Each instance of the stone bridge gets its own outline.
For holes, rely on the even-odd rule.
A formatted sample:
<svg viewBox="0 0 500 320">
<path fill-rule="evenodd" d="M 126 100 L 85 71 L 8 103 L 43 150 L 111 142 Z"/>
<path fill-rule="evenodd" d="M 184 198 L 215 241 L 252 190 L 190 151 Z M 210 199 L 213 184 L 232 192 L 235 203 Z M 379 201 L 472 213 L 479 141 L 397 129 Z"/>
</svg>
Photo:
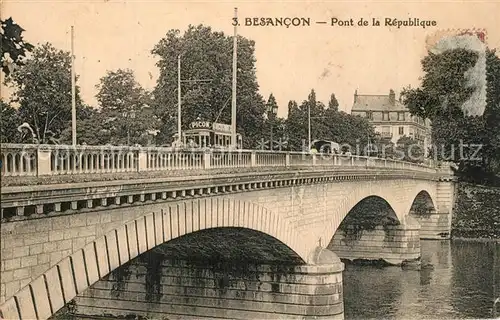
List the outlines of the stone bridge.
<svg viewBox="0 0 500 320">
<path fill-rule="evenodd" d="M 450 167 L 408 163 L 392 160 L 365 157 L 253 151 L 224 152 L 106 147 L 35 146 L 2 145 L 1 302 L 0 310 L 4 319 L 48 319 L 65 306 L 76 305 L 80 314 L 116 316 L 131 314 L 143 314 L 157 319 L 168 315 L 169 319 L 210 318 L 343 318 L 342 276 L 343 264 L 340 260 L 382 260 L 390 264 L 400 264 L 418 260 L 420 253 L 419 238 L 448 238 L 453 204 L 454 184 Z M 231 271 L 213 268 L 214 262 L 233 261 Z M 244 275 L 234 271 L 234 261 L 246 261 Z M 151 259 L 158 262 L 151 268 Z"/>
</svg>

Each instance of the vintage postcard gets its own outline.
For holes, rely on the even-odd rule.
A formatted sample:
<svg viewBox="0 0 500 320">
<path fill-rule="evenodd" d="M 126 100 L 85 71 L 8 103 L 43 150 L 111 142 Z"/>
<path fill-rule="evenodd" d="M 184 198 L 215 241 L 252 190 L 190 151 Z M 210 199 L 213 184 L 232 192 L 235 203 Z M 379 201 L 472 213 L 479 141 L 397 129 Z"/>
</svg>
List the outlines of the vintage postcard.
<svg viewBox="0 0 500 320">
<path fill-rule="evenodd" d="M 0 0 L 1 209 L 0 246 L 0 319 L 402 319 L 500 319 L 500 67 L 500 1 L 272 1 Z"/>
</svg>

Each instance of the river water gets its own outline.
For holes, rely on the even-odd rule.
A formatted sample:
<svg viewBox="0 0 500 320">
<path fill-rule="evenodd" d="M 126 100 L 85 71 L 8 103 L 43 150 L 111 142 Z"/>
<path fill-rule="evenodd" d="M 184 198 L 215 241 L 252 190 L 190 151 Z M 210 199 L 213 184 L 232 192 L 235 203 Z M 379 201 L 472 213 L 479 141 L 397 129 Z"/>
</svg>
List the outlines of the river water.
<svg viewBox="0 0 500 320">
<path fill-rule="evenodd" d="M 494 297 L 500 297 L 500 243 L 490 242 L 455 241 L 421 241 L 422 259 L 423 269 L 419 271 L 415 270 L 403 270 L 399 267 L 387 267 L 383 268 L 347 265 L 343 275 L 344 279 L 344 291 L 345 319 L 440 319 L 491 318 Z"/>
</svg>

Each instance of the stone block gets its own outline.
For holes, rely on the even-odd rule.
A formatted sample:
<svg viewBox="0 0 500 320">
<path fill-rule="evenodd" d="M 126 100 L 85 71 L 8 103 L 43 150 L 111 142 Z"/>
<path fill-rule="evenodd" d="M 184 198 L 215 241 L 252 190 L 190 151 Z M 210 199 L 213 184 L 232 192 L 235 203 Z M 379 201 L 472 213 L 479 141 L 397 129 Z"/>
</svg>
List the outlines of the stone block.
<svg viewBox="0 0 500 320">
<path fill-rule="evenodd" d="M 131 259 L 135 258 L 139 253 L 138 250 L 138 243 L 136 227 L 135 220 L 130 222 L 126 224 L 126 229 L 128 241 L 129 257 Z"/>
<path fill-rule="evenodd" d="M 30 246 L 29 247 L 29 255 L 33 255 L 42 253 L 43 251 L 43 244 L 35 244 Z"/>
<path fill-rule="evenodd" d="M 70 224 L 69 221 L 69 216 L 56 216 L 49 219 L 52 221 L 52 230 L 54 230 L 67 229 Z"/>
<path fill-rule="evenodd" d="M 145 225 L 147 249 L 150 249 L 155 247 L 156 245 L 155 232 L 154 217 L 154 213 L 153 215 L 152 213 L 145 216 Z"/>
<path fill-rule="evenodd" d="M 49 319 L 52 314 L 49 299 L 44 277 L 39 277 L 30 284 L 31 289 L 32 288 L 34 303 L 37 311 L 38 319 Z"/>
<path fill-rule="evenodd" d="M 24 245 L 27 246 L 40 243 L 48 242 L 48 231 L 43 231 L 45 232 L 38 232 L 33 234 L 29 234 L 23 235 Z"/>
<path fill-rule="evenodd" d="M 49 231 L 49 241 L 56 241 L 63 240 L 64 238 L 64 231 L 60 230 Z"/>
<path fill-rule="evenodd" d="M 86 218 L 86 224 L 87 226 L 91 226 L 96 225 L 100 223 L 100 214 L 102 214 L 97 212 L 95 213 L 89 213 Z"/>
<path fill-rule="evenodd" d="M 2 260 L 2 271 L 6 271 L 16 269 L 21 267 L 21 260 L 20 258 L 16 258 L 14 259 Z"/>
<path fill-rule="evenodd" d="M 92 242 L 88 244 L 83 248 L 83 254 L 85 262 L 87 277 L 89 285 L 91 285 L 97 281 L 98 281 L 100 277 L 98 267 L 98 263 L 96 257 L 96 253 L 94 245 L 94 242 Z"/>
<path fill-rule="evenodd" d="M 41 264 L 40 262 L 35 266 L 31 267 L 31 275 L 33 278 L 39 276 L 49 269 L 50 265 L 49 263 L 45 263 Z"/>
<path fill-rule="evenodd" d="M 50 256 L 50 264 L 53 265 L 54 265 L 63 259 L 64 257 L 62 253 L 63 252 L 57 251 L 49 254 Z"/>
<path fill-rule="evenodd" d="M 83 250 L 78 250 L 70 256 L 73 269 L 75 281 L 75 286 L 77 294 L 82 293 L 86 289 L 87 289 L 89 285 L 87 279 L 85 264 L 85 262 L 83 254 Z"/>
<path fill-rule="evenodd" d="M 179 236 L 185 235 L 187 230 L 186 223 L 186 208 L 185 203 L 181 202 L 176 204 L 178 205 L 176 206 L 177 210 L 177 216 Z"/>
<path fill-rule="evenodd" d="M 164 237 L 163 232 L 163 215 L 162 211 L 158 210 L 157 209 L 154 213 L 154 223 L 155 233 L 154 231 L 155 237 L 155 244 L 158 245 L 162 244 L 164 242 L 163 237 Z"/>
<path fill-rule="evenodd" d="M 114 270 L 119 267 L 120 264 L 118 248 L 117 239 L 115 231 L 113 229 L 113 231 L 109 233 L 105 236 L 107 251 L 109 264 L 110 272 Z"/>
<path fill-rule="evenodd" d="M 45 272 L 44 276 L 48 291 L 49 297 L 53 310 L 58 310 L 63 307 L 65 303 L 60 279 L 59 274 L 58 267 L 54 266 L 46 272 Z"/>
<path fill-rule="evenodd" d="M 57 251 L 58 251 L 58 242 L 56 241 L 52 241 L 54 242 L 49 242 L 43 243 L 43 252 L 46 253 L 51 253 Z"/>
<path fill-rule="evenodd" d="M 9 299 L 1 306 L 1 311 L 3 318 L 3 319 L 14 320 L 20 320 L 18 308 L 14 297 L 13 297 Z"/>
<path fill-rule="evenodd" d="M 63 290 L 65 303 L 67 303 L 71 300 L 76 296 L 76 290 L 73 273 L 71 261 L 69 257 L 67 257 L 57 264 L 58 270 L 59 268 L 59 273 Z"/>
<path fill-rule="evenodd" d="M 16 294 L 16 298 L 18 303 L 20 316 L 21 319 L 37 319 L 34 302 L 29 287 L 26 287 Z"/>
<path fill-rule="evenodd" d="M 109 269 L 108 258 L 105 239 L 103 236 L 102 238 L 96 239 L 94 243 L 95 245 L 96 255 L 99 274 L 101 278 L 107 275 L 110 271 Z"/>
<path fill-rule="evenodd" d="M 21 289 L 21 285 L 19 280 L 14 280 L 16 281 L 13 281 L 5 283 L 5 293 L 6 297 L 8 297 L 12 296 L 16 293 Z"/>
<path fill-rule="evenodd" d="M 37 264 L 37 256 L 35 255 L 31 256 L 29 256 L 23 257 L 21 259 L 21 267 L 23 268 L 33 266 Z"/>
<path fill-rule="evenodd" d="M 129 261 L 129 257 L 128 246 L 127 241 L 128 241 L 126 232 L 126 228 L 125 226 L 121 226 L 116 230 L 119 258 L 119 263 L 120 265 L 125 263 Z"/>
<path fill-rule="evenodd" d="M 146 222 L 144 218 L 140 218 L 135 220 L 135 224 L 137 235 L 137 239 L 138 253 L 141 254 L 147 251 L 148 250 L 146 234 L 146 227 L 145 222 Z"/>
<path fill-rule="evenodd" d="M 36 232 L 48 231 L 52 230 L 52 221 L 50 221 L 50 218 L 41 218 L 43 219 L 38 219 L 36 223 Z"/>
<path fill-rule="evenodd" d="M 72 245 L 71 247 L 73 252 L 84 247 L 87 242 L 85 237 L 80 237 L 82 238 L 75 238 L 70 241 L 72 241 Z"/>
<path fill-rule="evenodd" d="M 88 225 L 87 224 L 86 214 L 75 214 L 74 215 L 70 215 L 69 222 L 69 227 L 80 227 Z"/>
<path fill-rule="evenodd" d="M 29 278 L 31 275 L 31 269 L 28 267 L 20 269 L 18 269 L 14 270 L 13 276 L 14 280 L 19 280 Z"/>
</svg>

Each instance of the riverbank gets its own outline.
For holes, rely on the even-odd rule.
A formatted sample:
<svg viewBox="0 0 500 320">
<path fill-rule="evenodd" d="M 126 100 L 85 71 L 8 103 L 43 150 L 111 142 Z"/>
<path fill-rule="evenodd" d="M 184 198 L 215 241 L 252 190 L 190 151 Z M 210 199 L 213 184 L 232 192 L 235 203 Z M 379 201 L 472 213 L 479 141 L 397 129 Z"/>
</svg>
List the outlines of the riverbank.
<svg viewBox="0 0 500 320">
<path fill-rule="evenodd" d="M 452 226 L 451 235 L 452 239 L 463 239 L 488 240 L 500 238 L 500 188 L 496 187 L 491 187 L 460 182 L 457 186 L 455 197 L 456 200 L 452 220 Z"/>
</svg>

